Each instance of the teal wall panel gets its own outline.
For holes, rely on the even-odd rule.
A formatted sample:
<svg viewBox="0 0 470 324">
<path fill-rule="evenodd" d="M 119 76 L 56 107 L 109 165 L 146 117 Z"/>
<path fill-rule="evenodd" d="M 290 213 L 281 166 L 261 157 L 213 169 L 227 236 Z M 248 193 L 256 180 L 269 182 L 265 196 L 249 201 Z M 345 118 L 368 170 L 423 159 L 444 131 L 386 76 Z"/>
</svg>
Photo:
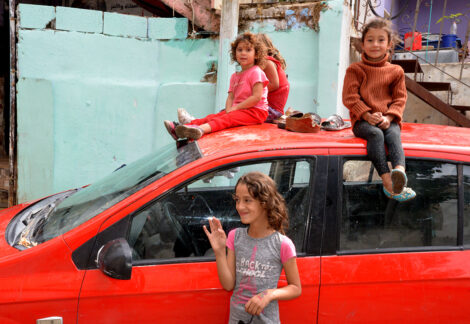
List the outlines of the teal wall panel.
<svg viewBox="0 0 470 324">
<path fill-rule="evenodd" d="M 338 83 L 338 78 L 340 62 L 341 33 L 342 25 L 343 7 L 344 3 L 340 0 L 328 1 L 328 9 L 322 13 L 320 21 L 320 31 L 318 34 L 318 55 L 313 59 L 318 60 L 318 69 L 316 74 L 318 82 L 316 105 L 316 112 L 323 117 L 327 117 L 337 112 L 338 99 L 337 92 L 340 91 Z"/>
<path fill-rule="evenodd" d="M 66 7 L 56 7 L 56 23 L 55 28 L 59 30 L 77 31 L 84 32 L 93 32 L 98 33 L 102 32 L 103 28 L 103 12 L 100 11 L 81 9 Z"/>
<path fill-rule="evenodd" d="M 30 94 L 25 96 L 18 95 L 17 102 L 17 144 L 18 186 L 18 192 L 17 197 L 19 202 L 45 196 L 54 192 L 53 182 L 55 166 L 54 161 L 54 97 L 53 88 L 50 80 L 40 79 L 25 79 L 19 78 L 17 85 L 18 94 Z"/>
<path fill-rule="evenodd" d="M 183 39 L 187 37 L 188 27 L 188 20 L 185 18 L 148 18 L 148 37 L 154 39 Z"/>
<path fill-rule="evenodd" d="M 42 29 L 53 22 L 55 18 L 55 7 L 38 5 L 33 6 L 29 5 L 22 4 L 18 4 L 17 9 L 20 17 L 19 22 L 20 28 L 33 28 Z"/>
<path fill-rule="evenodd" d="M 121 14 L 117 13 L 104 12 L 103 23 L 103 33 L 109 35 L 128 37 L 138 37 L 147 38 L 147 18 L 138 16 L 126 15 Z"/>
</svg>

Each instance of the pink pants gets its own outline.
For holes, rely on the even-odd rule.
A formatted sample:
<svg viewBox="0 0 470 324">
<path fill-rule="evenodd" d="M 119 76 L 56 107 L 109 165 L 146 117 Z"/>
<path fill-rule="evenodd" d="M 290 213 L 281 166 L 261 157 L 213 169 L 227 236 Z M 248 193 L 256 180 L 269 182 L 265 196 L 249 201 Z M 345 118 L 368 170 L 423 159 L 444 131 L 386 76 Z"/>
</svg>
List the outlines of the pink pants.
<svg viewBox="0 0 470 324">
<path fill-rule="evenodd" d="M 268 115 L 268 111 L 256 108 L 246 108 L 248 109 L 243 109 L 232 111 L 228 113 L 224 110 L 218 113 L 209 115 L 204 118 L 198 119 L 193 120 L 189 125 L 197 125 L 199 126 L 203 124 L 207 123 L 211 126 L 211 131 L 214 132 L 233 127 L 239 126 L 261 124 L 265 121 Z"/>
</svg>

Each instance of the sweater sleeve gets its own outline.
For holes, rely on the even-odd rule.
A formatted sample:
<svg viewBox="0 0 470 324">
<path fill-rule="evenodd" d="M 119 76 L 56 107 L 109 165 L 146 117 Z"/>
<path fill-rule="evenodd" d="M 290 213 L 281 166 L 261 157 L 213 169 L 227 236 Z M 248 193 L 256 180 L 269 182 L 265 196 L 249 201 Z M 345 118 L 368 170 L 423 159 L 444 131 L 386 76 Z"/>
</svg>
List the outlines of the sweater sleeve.
<svg viewBox="0 0 470 324">
<path fill-rule="evenodd" d="M 358 68 L 353 65 L 347 69 L 344 80 L 343 87 L 342 97 L 343 103 L 350 111 L 353 114 L 359 119 L 366 112 L 372 109 L 362 100 L 359 92 L 361 84 L 365 76 L 364 72 L 363 72 Z"/>
<path fill-rule="evenodd" d="M 386 114 L 392 115 L 395 117 L 394 121 L 398 123 L 402 122 L 402 118 L 406 103 L 407 97 L 407 93 L 404 72 L 402 68 L 398 67 L 399 71 L 398 76 L 392 85 L 392 101 L 390 105 Z"/>
</svg>

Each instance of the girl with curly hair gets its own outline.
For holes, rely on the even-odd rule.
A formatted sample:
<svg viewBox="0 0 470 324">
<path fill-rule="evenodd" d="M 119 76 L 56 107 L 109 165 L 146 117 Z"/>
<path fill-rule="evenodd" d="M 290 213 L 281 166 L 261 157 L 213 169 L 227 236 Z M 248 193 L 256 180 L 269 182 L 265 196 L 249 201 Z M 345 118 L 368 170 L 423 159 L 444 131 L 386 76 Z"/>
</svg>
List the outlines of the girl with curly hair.
<svg viewBox="0 0 470 324">
<path fill-rule="evenodd" d="M 288 215 L 284 199 L 277 190 L 275 182 L 265 174 L 258 172 L 252 172 L 244 175 L 239 179 L 235 188 L 234 200 L 242 223 L 249 226 L 230 231 L 227 237 L 218 218 L 209 219 L 210 231 L 204 225 L 204 230 L 215 253 L 218 274 L 222 287 L 229 291 L 234 290 L 230 302 L 230 315 L 229 324 L 246 323 L 280 323 L 278 300 L 289 300 L 301 295 L 301 285 L 296 260 L 296 254 L 294 244 L 284 233 L 288 223 Z M 288 284 L 281 288 L 276 288 L 282 269 L 284 269 Z"/>
<path fill-rule="evenodd" d="M 185 124 L 178 124 L 167 120 L 163 122 L 170 135 L 176 140 L 179 138 L 198 139 L 205 134 L 218 131 L 229 128 L 238 126 L 260 124 L 264 122 L 268 115 L 268 105 L 267 101 L 268 87 L 268 80 L 261 67 L 263 67 L 265 62 L 266 50 L 264 46 L 254 34 L 248 32 L 239 35 L 231 45 L 231 58 L 239 64 L 241 71 L 234 73 L 231 77 L 225 109 L 218 113 L 209 115 L 204 118 L 192 120 Z"/>
</svg>

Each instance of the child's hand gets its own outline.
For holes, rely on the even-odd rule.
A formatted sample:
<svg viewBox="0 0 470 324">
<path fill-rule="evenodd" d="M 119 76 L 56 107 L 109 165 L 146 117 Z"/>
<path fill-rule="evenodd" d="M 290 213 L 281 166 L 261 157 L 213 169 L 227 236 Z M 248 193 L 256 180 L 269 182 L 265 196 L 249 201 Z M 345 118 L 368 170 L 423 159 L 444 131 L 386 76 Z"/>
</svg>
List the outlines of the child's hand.
<svg viewBox="0 0 470 324">
<path fill-rule="evenodd" d="M 252 297 L 245 305 L 245 311 L 250 314 L 253 315 L 257 316 L 261 314 L 261 313 L 264 309 L 269 303 L 271 301 L 269 295 L 269 290 L 266 290 Z"/>
<path fill-rule="evenodd" d="M 215 253 L 224 251 L 223 252 L 225 253 L 226 240 L 227 238 L 225 233 L 220 222 L 217 218 L 213 217 L 214 218 L 209 219 L 210 229 L 210 233 L 209 231 L 204 224 L 203 228 L 204 230 Z"/>
<path fill-rule="evenodd" d="M 376 112 L 372 114 L 367 112 L 363 115 L 363 119 L 367 121 L 370 124 L 374 126 L 375 126 L 381 121 L 382 117 L 382 113 L 378 112 Z"/>
<path fill-rule="evenodd" d="M 377 125 L 380 129 L 385 130 L 389 128 L 391 123 L 390 117 L 386 116 L 383 116 L 380 121 Z"/>
<path fill-rule="evenodd" d="M 237 106 L 230 106 L 232 107 L 228 107 L 224 110 L 226 110 L 226 113 L 230 113 L 229 112 L 237 110 L 236 107 Z"/>
</svg>

